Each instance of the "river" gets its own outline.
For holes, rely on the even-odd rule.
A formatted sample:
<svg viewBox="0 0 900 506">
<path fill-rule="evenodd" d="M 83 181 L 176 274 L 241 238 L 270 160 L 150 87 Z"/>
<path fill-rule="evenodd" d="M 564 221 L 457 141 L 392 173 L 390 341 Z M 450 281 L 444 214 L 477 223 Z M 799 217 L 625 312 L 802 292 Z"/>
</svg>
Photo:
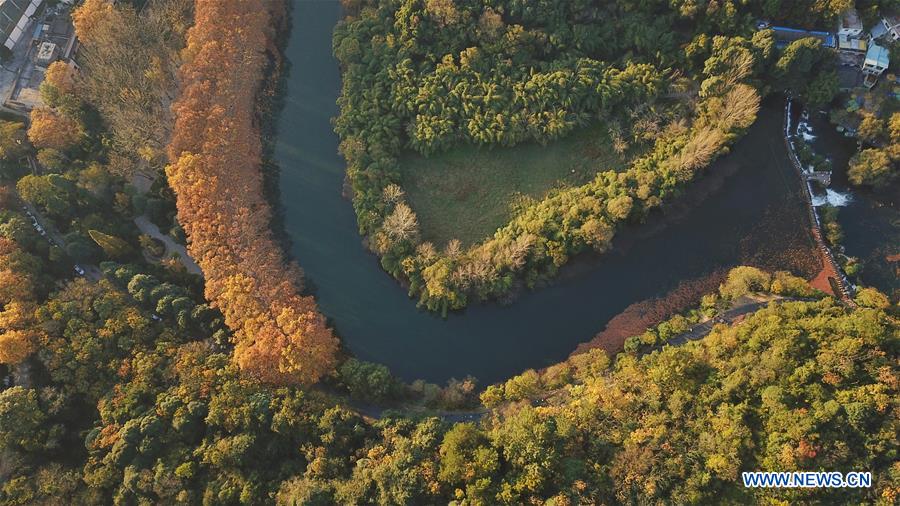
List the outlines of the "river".
<svg viewBox="0 0 900 506">
<path fill-rule="evenodd" d="M 755 124 L 730 153 L 714 163 L 705 177 L 662 218 L 653 216 L 651 223 L 622 232 L 611 253 L 600 256 L 584 255 L 549 285 L 521 295 L 510 305 L 476 304 L 445 319 L 419 310 L 403 288 L 381 269 L 377 258 L 363 247 L 350 201 L 341 196 L 345 165 L 337 152 L 338 140 L 329 122 L 338 112 L 335 101 L 341 89 L 337 62 L 331 56 L 331 29 L 341 15 L 337 1 L 297 1 L 293 13 L 293 28 L 285 53 L 290 62 L 284 107 L 278 121 L 278 141 L 274 155 L 280 167 L 280 192 L 285 231 L 292 241 L 291 253 L 303 267 L 309 287 L 345 345 L 358 358 L 385 364 L 403 380 L 421 379 L 438 382 L 473 374 L 482 385 L 501 380 L 529 368 L 543 367 L 564 359 L 578 344 L 591 339 L 614 316 L 633 303 L 664 295 L 685 280 L 695 280 L 738 264 L 748 263 L 770 268 L 790 268 L 812 277 L 816 269 L 807 220 L 798 194 L 799 184 L 790 167 L 781 136 L 783 101 L 767 102 Z"/>
<path fill-rule="evenodd" d="M 847 173 L 850 158 L 857 152 L 857 140 L 839 133 L 824 114 L 818 111 L 810 113 L 809 124 L 816 136 L 811 141 L 815 151 L 831 159 L 833 166 L 832 182 L 826 199 L 828 203 L 839 207 L 838 220 L 844 232 L 842 243 L 847 255 L 859 258 L 863 266 L 858 277 L 863 284 L 873 286 L 896 300 L 900 297 L 900 278 L 897 274 L 898 262 L 889 258 L 900 253 L 900 188 L 896 183 L 889 190 L 878 193 L 865 189 L 852 187 L 849 183 Z"/>
</svg>

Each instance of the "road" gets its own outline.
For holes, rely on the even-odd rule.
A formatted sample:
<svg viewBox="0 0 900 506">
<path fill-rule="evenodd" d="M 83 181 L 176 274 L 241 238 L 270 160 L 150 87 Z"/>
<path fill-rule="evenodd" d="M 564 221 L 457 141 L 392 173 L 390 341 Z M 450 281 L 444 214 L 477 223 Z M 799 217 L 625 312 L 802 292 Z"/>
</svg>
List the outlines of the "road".
<svg viewBox="0 0 900 506">
<path fill-rule="evenodd" d="M 66 243 L 63 237 L 47 219 L 32 205 L 20 197 L 16 191 L 16 198 L 20 203 L 34 218 L 37 222 L 44 230 L 46 234 L 44 237 L 52 244 L 56 245 L 66 251 Z M 93 264 L 78 264 L 85 272 L 84 277 L 95 282 L 100 280 L 103 276 L 98 266 Z"/>
<path fill-rule="evenodd" d="M 151 222 L 144 214 L 135 218 L 134 222 L 141 232 L 154 238 L 164 243 L 165 247 L 165 257 L 169 257 L 176 256 L 190 273 L 203 276 L 202 270 L 194 260 L 189 255 L 185 247 L 177 242 L 170 236 L 162 234 L 157 226 Z"/>
</svg>

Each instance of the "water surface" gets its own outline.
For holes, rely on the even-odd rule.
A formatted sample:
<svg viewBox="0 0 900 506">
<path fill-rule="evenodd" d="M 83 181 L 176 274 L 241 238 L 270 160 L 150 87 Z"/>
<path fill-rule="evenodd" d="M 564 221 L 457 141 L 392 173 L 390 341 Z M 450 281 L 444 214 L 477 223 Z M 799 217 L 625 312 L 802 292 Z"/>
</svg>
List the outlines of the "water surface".
<svg viewBox="0 0 900 506">
<path fill-rule="evenodd" d="M 286 232 L 293 241 L 292 253 L 303 268 L 322 309 L 350 351 L 361 359 L 384 363 L 405 380 L 420 378 L 438 382 L 473 374 L 483 384 L 501 380 L 527 368 L 543 367 L 562 360 L 581 342 L 591 339 L 610 319 L 630 304 L 667 293 L 681 282 L 746 262 L 771 267 L 803 269 L 812 257 L 804 211 L 798 198 L 799 185 L 789 166 L 782 138 L 782 101 L 771 101 L 761 113 L 758 121 L 731 152 L 710 167 L 710 176 L 697 185 L 676 212 L 669 213 L 666 227 L 655 222 L 622 234 L 613 252 L 598 258 L 582 257 L 550 285 L 521 295 L 512 305 L 476 304 L 445 319 L 419 310 L 400 285 L 380 268 L 377 258 L 363 248 L 350 202 L 341 197 L 345 165 L 337 153 L 338 140 L 329 122 L 338 112 L 335 102 L 340 90 L 339 69 L 331 54 L 331 30 L 341 14 L 337 1 L 296 1 L 293 13 L 293 27 L 286 53 L 290 62 L 285 105 L 280 117 L 276 157 L 281 169 L 280 188 Z"/>
</svg>

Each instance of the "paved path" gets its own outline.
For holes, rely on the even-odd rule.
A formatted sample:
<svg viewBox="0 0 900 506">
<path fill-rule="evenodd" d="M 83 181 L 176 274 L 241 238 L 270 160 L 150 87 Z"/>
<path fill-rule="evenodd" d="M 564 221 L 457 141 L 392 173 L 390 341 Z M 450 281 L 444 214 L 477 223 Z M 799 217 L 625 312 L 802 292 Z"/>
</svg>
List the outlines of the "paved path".
<svg viewBox="0 0 900 506">
<path fill-rule="evenodd" d="M 161 233 L 158 227 L 149 220 L 145 215 L 134 218 L 134 222 L 141 232 L 163 242 L 166 250 L 165 255 L 167 257 L 174 255 L 179 259 L 188 272 L 201 276 L 203 276 L 202 270 L 189 254 L 184 246 L 178 243 L 170 236 Z M 132 184 L 139 193 L 143 195 L 149 192 L 153 184 L 153 180 L 150 176 L 136 171 L 132 178 Z"/>
<path fill-rule="evenodd" d="M 185 247 L 174 240 L 171 236 L 162 234 L 157 226 L 151 222 L 145 215 L 135 217 L 134 222 L 141 232 L 154 238 L 164 243 L 166 252 L 165 253 L 166 257 L 176 256 L 190 273 L 202 276 L 203 274 L 201 269 L 189 255 Z"/>
</svg>

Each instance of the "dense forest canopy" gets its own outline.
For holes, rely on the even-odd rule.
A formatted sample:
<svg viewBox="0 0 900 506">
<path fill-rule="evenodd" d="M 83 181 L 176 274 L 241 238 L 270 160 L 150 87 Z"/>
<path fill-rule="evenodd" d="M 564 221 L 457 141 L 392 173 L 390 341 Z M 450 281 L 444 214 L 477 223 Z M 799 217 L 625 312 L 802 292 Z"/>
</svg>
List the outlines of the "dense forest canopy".
<svg viewBox="0 0 900 506">
<path fill-rule="evenodd" d="M 78 281 L 50 298 L 38 315 L 48 330 L 40 357 L 52 378 L 40 388 L 13 387 L 0 393 L 0 440 L 7 476 L 0 495 L 3 504 L 72 503 L 345 504 L 416 504 L 460 501 L 466 504 L 588 503 L 825 501 L 831 503 L 872 502 L 891 504 L 897 497 L 898 326 L 875 293 L 858 299 L 869 306 L 851 310 L 827 300 L 774 303 L 733 326 L 720 325 L 704 340 L 642 356 L 622 354 L 614 362 L 597 350 L 535 374 L 533 370 L 487 391 L 481 398 L 492 406 L 480 423 L 449 423 L 438 418 L 391 415 L 368 421 L 336 399 L 312 391 L 265 386 L 241 375 L 228 356 L 200 342 L 186 342 L 180 330 L 157 324 L 115 287 Z M 875 479 L 870 489 L 744 489 L 738 473 L 757 470 L 871 470 Z M 721 290 L 725 298 L 754 288 L 758 274 L 742 273 Z M 112 346 L 97 349 L 94 336 L 103 336 Z M 534 408 L 531 399 L 547 399 Z"/>
<path fill-rule="evenodd" d="M 311 296 L 301 294 L 302 274 L 296 264 L 288 263 L 270 231 L 271 211 L 263 193 L 262 148 L 255 114 L 264 71 L 276 55 L 263 52 L 272 48 L 276 19 L 283 15 L 283 5 L 276 1 L 260 3 L 248 0 L 241 2 L 201 2 L 195 7 L 195 23 L 188 32 L 184 64 L 180 67 L 181 95 L 173 106 L 175 119 L 172 140 L 168 149 L 172 162 L 165 170 L 177 198 L 179 218 L 188 236 L 190 252 L 204 270 L 206 296 L 221 310 L 229 327 L 235 332 L 235 359 L 244 371 L 264 381 L 280 384 L 315 383 L 334 369 L 338 342 Z"/>
</svg>

